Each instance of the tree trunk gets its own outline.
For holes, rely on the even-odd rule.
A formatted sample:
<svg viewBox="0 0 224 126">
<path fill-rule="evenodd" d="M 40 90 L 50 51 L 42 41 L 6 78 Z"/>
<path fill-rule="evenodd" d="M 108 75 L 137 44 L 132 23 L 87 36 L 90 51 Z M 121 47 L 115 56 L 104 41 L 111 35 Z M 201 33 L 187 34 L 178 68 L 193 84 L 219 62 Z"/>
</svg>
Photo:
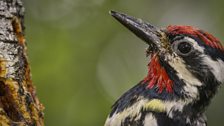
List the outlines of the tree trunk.
<svg viewBox="0 0 224 126">
<path fill-rule="evenodd" d="M 37 98 L 35 89 L 31 80 L 29 64 L 27 58 L 26 44 L 24 36 L 24 10 L 23 3 L 19 0 L 0 0 L 0 126 L 5 126 L 9 125 L 18 126 L 16 125 L 23 126 L 44 126 L 43 117 L 43 108 L 44 108 Z"/>
</svg>

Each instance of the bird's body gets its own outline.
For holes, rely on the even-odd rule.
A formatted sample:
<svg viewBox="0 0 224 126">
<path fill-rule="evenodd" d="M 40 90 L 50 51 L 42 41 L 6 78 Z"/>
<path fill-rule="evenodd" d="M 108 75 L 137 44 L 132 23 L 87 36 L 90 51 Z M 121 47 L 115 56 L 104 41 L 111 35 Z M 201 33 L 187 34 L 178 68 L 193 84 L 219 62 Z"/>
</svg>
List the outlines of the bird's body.
<svg viewBox="0 0 224 126">
<path fill-rule="evenodd" d="M 207 126 L 206 117 L 204 113 L 206 108 L 217 91 L 218 87 L 224 82 L 224 49 L 218 40 L 210 34 L 190 26 L 169 26 L 165 29 L 159 29 L 138 19 L 122 14 L 115 12 L 110 12 L 115 18 L 147 43 L 149 47 L 146 54 L 150 56 L 150 61 L 148 65 L 148 75 L 141 81 L 139 83 L 124 94 L 116 101 L 112 108 L 112 110 L 105 123 L 105 126 Z"/>
<path fill-rule="evenodd" d="M 169 94 L 165 94 L 161 97 L 155 94 L 157 93 L 152 91 L 154 90 L 148 91 L 147 92 L 146 85 L 147 84 L 137 84 L 137 85 L 124 94 L 114 105 L 110 114 L 106 122 L 105 126 L 188 126 L 186 121 L 188 121 L 192 122 L 190 126 L 206 126 L 206 119 L 204 115 L 203 114 L 199 114 L 194 110 L 188 110 L 187 106 L 185 109 L 186 110 L 182 110 L 182 113 L 178 112 L 179 110 L 185 108 L 183 108 L 185 104 L 184 101 L 178 100 L 180 101 L 174 100 L 175 101 L 171 100 L 171 98 L 169 102 L 166 95 L 170 95 Z M 168 96 L 168 97 L 172 97 L 173 96 Z"/>
</svg>

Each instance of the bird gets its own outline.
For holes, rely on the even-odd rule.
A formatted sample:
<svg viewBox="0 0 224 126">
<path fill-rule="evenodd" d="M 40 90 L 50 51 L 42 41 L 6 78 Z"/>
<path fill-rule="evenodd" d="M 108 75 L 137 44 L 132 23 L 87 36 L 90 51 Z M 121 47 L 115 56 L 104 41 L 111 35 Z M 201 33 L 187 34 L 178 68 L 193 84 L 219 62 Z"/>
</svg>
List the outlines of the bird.
<svg viewBox="0 0 224 126">
<path fill-rule="evenodd" d="M 164 28 L 160 28 L 140 19 L 115 11 L 110 11 L 110 13 L 114 18 L 147 44 L 146 55 L 149 59 L 147 71 L 148 71 L 147 75 L 137 84 L 122 95 L 112 106 L 111 111 L 107 117 L 104 126 L 207 126 L 207 119 L 205 112 L 211 101 L 224 81 L 224 48 L 219 40 L 211 34 L 198 28 L 188 25 L 170 25 Z"/>
</svg>

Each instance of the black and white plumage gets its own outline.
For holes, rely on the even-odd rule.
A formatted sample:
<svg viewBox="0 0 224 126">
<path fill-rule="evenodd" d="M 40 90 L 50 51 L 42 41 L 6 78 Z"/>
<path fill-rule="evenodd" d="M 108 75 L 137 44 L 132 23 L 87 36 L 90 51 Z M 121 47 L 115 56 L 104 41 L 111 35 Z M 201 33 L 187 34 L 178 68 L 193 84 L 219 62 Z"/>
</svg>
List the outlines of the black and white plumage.
<svg viewBox="0 0 224 126">
<path fill-rule="evenodd" d="M 148 65 L 148 75 L 134 87 L 129 90 L 118 99 L 113 106 L 111 111 L 105 123 L 105 126 L 207 126 L 206 117 L 204 113 L 206 108 L 217 91 L 218 87 L 224 82 L 224 49 L 218 40 L 210 34 L 196 28 L 189 26 L 169 26 L 163 30 L 155 27 L 150 24 L 138 19 L 111 10 L 111 15 L 149 45 L 147 52 L 147 54 L 150 58 L 150 61 Z"/>
</svg>

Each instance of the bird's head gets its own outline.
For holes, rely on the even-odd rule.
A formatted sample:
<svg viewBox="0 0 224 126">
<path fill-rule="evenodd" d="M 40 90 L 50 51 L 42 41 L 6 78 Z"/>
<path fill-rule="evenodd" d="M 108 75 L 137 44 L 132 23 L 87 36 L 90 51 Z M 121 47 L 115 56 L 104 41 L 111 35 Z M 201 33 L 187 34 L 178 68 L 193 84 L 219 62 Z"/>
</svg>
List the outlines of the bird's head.
<svg viewBox="0 0 224 126">
<path fill-rule="evenodd" d="M 136 35 L 149 45 L 149 47 L 147 50 L 147 54 L 150 58 L 150 61 L 148 65 L 148 74 L 142 83 L 146 84 L 148 89 L 156 89 L 158 94 L 164 92 L 168 93 L 172 93 L 181 97 L 195 99 L 206 98 L 210 99 L 210 97 L 214 95 L 217 89 L 218 85 L 224 82 L 224 48 L 217 39 L 210 34 L 199 29 L 189 26 L 177 26 L 175 25 L 169 26 L 163 29 L 158 28 L 148 23 L 136 18 L 128 16 L 124 14 L 113 11 L 111 11 L 111 15 L 117 19 L 121 23 L 130 30 Z"/>
</svg>

